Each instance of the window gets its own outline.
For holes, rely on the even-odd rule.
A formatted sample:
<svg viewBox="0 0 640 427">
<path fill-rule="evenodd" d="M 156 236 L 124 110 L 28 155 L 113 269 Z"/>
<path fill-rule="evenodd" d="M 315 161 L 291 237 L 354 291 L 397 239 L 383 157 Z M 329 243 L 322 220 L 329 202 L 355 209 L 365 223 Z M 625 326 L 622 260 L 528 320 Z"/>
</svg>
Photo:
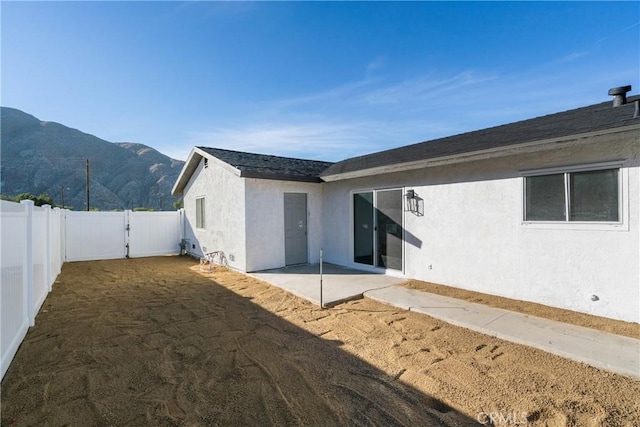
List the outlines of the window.
<svg viewBox="0 0 640 427">
<path fill-rule="evenodd" d="M 570 222 L 621 222 L 620 205 L 620 168 L 611 169 L 585 170 L 572 172 L 552 173 L 525 177 L 525 221 Z"/>
<path fill-rule="evenodd" d="M 205 227 L 205 198 L 203 197 L 201 198 L 197 198 L 196 201 L 196 228 L 204 229 Z"/>
</svg>

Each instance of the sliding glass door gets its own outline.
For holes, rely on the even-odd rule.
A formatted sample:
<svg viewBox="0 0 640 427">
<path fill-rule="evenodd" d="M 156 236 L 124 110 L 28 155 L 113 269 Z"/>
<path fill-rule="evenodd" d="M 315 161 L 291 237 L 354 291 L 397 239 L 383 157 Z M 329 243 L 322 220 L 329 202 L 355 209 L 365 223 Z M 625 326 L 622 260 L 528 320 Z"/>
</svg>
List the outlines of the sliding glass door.
<svg viewBox="0 0 640 427">
<path fill-rule="evenodd" d="M 356 193 L 353 197 L 354 227 L 354 261 L 361 264 L 374 265 L 374 219 L 373 196 L 373 192 L 367 192 L 363 193 Z"/>
<path fill-rule="evenodd" d="M 354 262 L 387 269 L 402 270 L 403 215 L 402 202 L 402 189 L 392 189 L 390 190 L 379 190 L 355 193 L 353 199 L 354 228 L 353 232 L 354 250 L 353 256 Z"/>
</svg>

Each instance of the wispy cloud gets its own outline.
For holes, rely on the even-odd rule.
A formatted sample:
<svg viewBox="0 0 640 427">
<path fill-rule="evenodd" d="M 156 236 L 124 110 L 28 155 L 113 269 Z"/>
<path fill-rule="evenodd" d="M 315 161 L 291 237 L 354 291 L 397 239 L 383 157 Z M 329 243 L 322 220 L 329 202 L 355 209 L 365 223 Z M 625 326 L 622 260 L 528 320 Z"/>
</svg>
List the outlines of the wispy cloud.
<svg viewBox="0 0 640 427">
<path fill-rule="evenodd" d="M 382 56 L 379 56 L 369 63 L 368 63 L 366 67 L 365 74 L 367 79 L 371 77 L 371 75 L 377 71 L 378 70 L 382 69 L 386 61 L 386 57 Z"/>
<path fill-rule="evenodd" d="M 221 128 L 208 131 L 189 132 L 189 136 L 195 145 L 202 145 L 235 150 L 269 154 L 275 154 L 316 159 L 338 159 L 357 151 L 363 144 L 366 137 L 358 131 L 368 127 L 360 123 L 341 124 L 328 122 L 324 123 L 318 122 L 308 123 L 296 122 L 279 124 L 266 123 L 254 124 L 248 127 L 226 128 Z"/>
<path fill-rule="evenodd" d="M 569 54 L 562 57 L 555 61 L 555 63 L 560 64 L 573 62 L 590 54 L 589 53 L 588 51 L 583 51 L 581 52 L 573 52 Z"/>
<path fill-rule="evenodd" d="M 377 79 L 370 78 L 345 84 L 303 96 L 281 99 L 257 105 L 255 110 L 233 124 L 190 132 L 187 138 L 192 145 L 203 145 L 236 150 L 323 160 L 336 161 L 359 155 L 552 113 L 601 101 L 612 78 L 624 81 L 631 71 L 619 70 L 623 75 L 613 75 L 609 70 L 599 78 L 586 81 L 574 78 L 581 64 L 576 60 L 590 54 L 586 51 L 571 53 L 563 58 L 567 65 L 557 70 L 557 62 L 541 64 L 531 69 L 512 72 L 499 72 L 464 70 L 449 76 L 434 71 L 408 79 L 391 81 L 383 72 Z"/>
<path fill-rule="evenodd" d="M 409 118 L 384 121 L 354 119 L 350 120 L 331 119 L 327 117 L 325 121 L 305 121 L 300 118 L 289 117 L 286 121 L 278 124 L 265 122 L 244 127 L 220 128 L 210 130 L 188 132 L 188 138 L 194 146 L 208 146 L 234 150 L 321 160 L 336 161 L 351 157 L 450 134 L 460 129 L 446 121 Z"/>
<path fill-rule="evenodd" d="M 465 71 L 448 78 L 426 75 L 399 82 L 386 83 L 382 80 L 366 80 L 350 83 L 302 97 L 279 100 L 262 105 L 256 113 L 235 125 L 190 131 L 187 138 L 191 144 L 251 152 L 333 161 L 480 128 L 485 123 L 492 125 L 504 123 L 504 103 L 495 103 L 495 96 L 503 92 L 497 89 L 506 81 L 497 75 Z M 515 114 L 513 108 L 508 113 Z"/>
<path fill-rule="evenodd" d="M 479 85 L 498 78 L 493 75 L 482 76 L 472 71 L 465 71 L 451 77 L 445 78 L 428 75 L 405 81 L 365 93 L 361 96 L 360 101 L 369 104 L 387 104 L 408 103 L 413 104 L 418 99 L 423 100 L 427 98 L 437 98 L 446 93 L 457 92 L 463 90 L 468 90 L 468 86 Z"/>
<path fill-rule="evenodd" d="M 264 107 L 263 113 L 270 111 L 273 116 L 280 117 L 289 113 L 295 113 L 303 106 L 306 112 L 312 114 L 318 112 L 324 116 L 329 112 L 337 116 L 343 113 L 348 115 L 365 117 L 369 120 L 377 119 L 377 116 L 390 113 L 392 107 L 395 114 L 404 113 L 409 114 L 438 106 L 444 97 L 451 97 L 458 100 L 486 87 L 493 81 L 498 81 L 501 77 L 496 74 L 484 74 L 468 70 L 449 77 L 432 74 L 424 75 L 401 81 L 388 81 L 382 78 L 371 78 L 349 83 L 319 92 L 293 98 L 289 98 L 275 101 Z"/>
<path fill-rule="evenodd" d="M 633 28 L 640 26 L 640 21 L 639 21 L 621 29 L 620 32 L 624 32 Z"/>
<path fill-rule="evenodd" d="M 358 81 L 349 83 L 325 90 L 297 97 L 287 98 L 272 102 L 271 107 L 278 109 L 295 107 L 305 105 L 332 102 L 344 101 L 352 98 L 355 94 L 359 93 L 366 88 L 374 84 L 376 81 L 372 79 L 365 79 Z"/>
<path fill-rule="evenodd" d="M 638 21 L 621 29 L 615 33 L 606 36 L 596 41 L 594 44 L 599 44 L 607 40 L 612 37 L 616 36 L 627 31 L 636 27 L 640 26 L 640 21 Z"/>
</svg>

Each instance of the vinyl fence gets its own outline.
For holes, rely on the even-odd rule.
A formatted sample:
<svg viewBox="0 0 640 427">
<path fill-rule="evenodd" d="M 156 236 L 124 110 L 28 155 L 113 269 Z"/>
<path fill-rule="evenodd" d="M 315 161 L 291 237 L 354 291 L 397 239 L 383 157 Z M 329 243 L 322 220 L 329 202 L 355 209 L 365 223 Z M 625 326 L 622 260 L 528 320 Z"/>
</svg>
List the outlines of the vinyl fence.
<svg viewBox="0 0 640 427">
<path fill-rule="evenodd" d="M 1 275 L 0 292 L 0 378 L 3 377 L 29 327 L 35 325 L 35 318 L 62 267 L 64 260 L 64 218 L 63 211 L 46 206 L 42 207 L 35 207 L 32 201 L 24 201 L 19 204 L 1 201 L 0 210 L 0 231 L 1 235 L 0 258 Z"/>
<path fill-rule="evenodd" d="M 75 261 L 98 260 L 178 254 L 183 232 L 183 210 L 167 212 L 84 212 L 66 211 L 66 261 Z"/>
<path fill-rule="evenodd" d="M 2 378 L 26 334 L 29 326 L 34 326 L 36 316 L 52 287 L 65 261 L 83 261 L 179 254 L 184 225 L 184 214 L 183 210 L 171 212 L 73 212 L 47 206 L 36 208 L 31 200 L 18 203 L 0 201 L 0 265 L 1 271 L 0 294 L 0 379 Z"/>
</svg>

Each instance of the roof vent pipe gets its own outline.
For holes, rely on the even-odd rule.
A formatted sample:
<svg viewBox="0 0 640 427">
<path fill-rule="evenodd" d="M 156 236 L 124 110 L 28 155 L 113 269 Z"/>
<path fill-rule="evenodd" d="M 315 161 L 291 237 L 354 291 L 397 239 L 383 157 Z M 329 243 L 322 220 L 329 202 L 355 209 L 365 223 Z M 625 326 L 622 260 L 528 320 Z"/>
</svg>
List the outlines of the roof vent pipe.
<svg viewBox="0 0 640 427">
<path fill-rule="evenodd" d="M 636 118 L 640 117 L 640 100 L 636 100 L 634 104 L 635 104 L 635 107 L 634 116 L 632 117 Z"/>
<path fill-rule="evenodd" d="M 616 107 L 623 105 L 627 103 L 626 93 L 632 89 L 631 84 L 626 86 L 613 88 L 609 89 L 608 94 L 609 95 L 614 97 L 613 102 L 613 106 Z"/>
</svg>

